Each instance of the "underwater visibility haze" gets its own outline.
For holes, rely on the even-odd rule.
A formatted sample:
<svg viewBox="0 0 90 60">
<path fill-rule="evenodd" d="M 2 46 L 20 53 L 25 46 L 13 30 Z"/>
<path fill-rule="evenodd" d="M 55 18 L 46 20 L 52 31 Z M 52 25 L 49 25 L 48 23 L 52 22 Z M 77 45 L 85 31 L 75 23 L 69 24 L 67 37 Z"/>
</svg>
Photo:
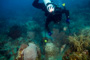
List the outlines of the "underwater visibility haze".
<svg viewBox="0 0 90 60">
<path fill-rule="evenodd" d="M 37 8 L 33 5 L 33 2 L 36 0 L 0 0 L 0 60 L 90 60 L 90 0 L 43 0 L 39 0 L 39 3 L 44 3 L 44 1 L 52 1 L 57 7 L 61 7 L 61 9 L 65 9 L 64 8 L 69 11 L 69 17 L 66 16 L 68 16 L 65 11 L 65 14 L 62 14 L 62 18 L 59 22 L 59 23 L 55 21 L 53 22 L 49 22 L 51 23 L 47 25 L 46 22 L 47 18 L 50 14 L 49 15 L 45 15 L 45 11 Z M 48 26 L 50 28 L 50 32 L 48 35 L 48 32 L 46 30 L 49 28 L 45 28 Z M 49 4 L 53 4 L 51 3 L 47 4 L 42 8 L 45 9 Z M 50 10 L 51 13 L 54 10 L 53 7 L 52 10 Z M 66 21 L 67 17 L 69 20 Z M 57 17 L 54 18 L 57 19 Z M 55 15 L 54 13 L 53 15 Z M 48 9 L 47 10 L 49 11 Z M 53 17 L 52 18 L 53 20 Z"/>
</svg>

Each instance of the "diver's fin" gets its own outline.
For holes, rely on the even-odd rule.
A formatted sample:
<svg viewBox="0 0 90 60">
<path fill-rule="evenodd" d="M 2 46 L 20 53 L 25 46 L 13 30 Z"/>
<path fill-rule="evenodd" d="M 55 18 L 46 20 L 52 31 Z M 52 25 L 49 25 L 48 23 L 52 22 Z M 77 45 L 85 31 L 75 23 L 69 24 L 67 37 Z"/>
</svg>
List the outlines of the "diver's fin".
<svg viewBox="0 0 90 60">
<path fill-rule="evenodd" d="M 65 3 L 64 3 L 61 5 L 65 7 Z"/>
</svg>

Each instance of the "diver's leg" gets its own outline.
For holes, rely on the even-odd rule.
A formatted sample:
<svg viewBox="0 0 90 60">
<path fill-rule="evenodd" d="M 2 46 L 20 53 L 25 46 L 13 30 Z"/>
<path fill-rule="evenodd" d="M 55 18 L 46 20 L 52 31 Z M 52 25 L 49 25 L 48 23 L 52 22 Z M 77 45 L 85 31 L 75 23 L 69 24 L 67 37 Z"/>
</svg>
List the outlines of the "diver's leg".
<svg viewBox="0 0 90 60">
<path fill-rule="evenodd" d="M 62 13 L 65 13 L 67 20 L 69 17 L 69 10 L 64 9 L 63 8 Z"/>
<path fill-rule="evenodd" d="M 69 17 L 69 10 L 66 10 L 65 13 L 67 20 Z"/>
<path fill-rule="evenodd" d="M 45 28 L 47 32 L 50 32 L 50 30 L 48 26 L 51 21 L 51 19 L 49 18 L 46 19 Z"/>
</svg>

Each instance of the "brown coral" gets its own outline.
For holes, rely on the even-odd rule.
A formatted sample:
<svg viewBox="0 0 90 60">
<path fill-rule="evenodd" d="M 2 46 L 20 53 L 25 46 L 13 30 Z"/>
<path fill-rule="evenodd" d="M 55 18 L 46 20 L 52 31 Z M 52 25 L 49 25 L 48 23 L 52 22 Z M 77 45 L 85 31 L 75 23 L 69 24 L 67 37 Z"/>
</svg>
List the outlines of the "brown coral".
<svg viewBox="0 0 90 60">
<path fill-rule="evenodd" d="M 70 58 L 70 60 L 82 60 L 82 54 L 78 52 L 74 52 L 69 56 Z"/>
<path fill-rule="evenodd" d="M 23 50 L 29 45 L 23 44 L 22 44 L 19 49 L 18 53 L 18 57 L 17 55 L 16 60 L 24 60 L 23 57 L 23 53 L 22 55 Z"/>
<path fill-rule="evenodd" d="M 73 45 L 75 47 L 72 47 L 78 51 L 78 52 L 82 52 L 84 49 L 90 45 L 90 27 L 88 31 L 86 27 L 86 29 L 82 30 L 80 34 L 78 35 L 74 34 L 74 36 L 69 36 L 69 43 Z"/>
<path fill-rule="evenodd" d="M 73 36 L 69 36 L 69 43 L 70 43 L 70 46 L 72 49 L 71 49 L 72 53 L 69 53 L 69 55 L 67 56 L 67 53 L 64 55 L 63 59 L 65 60 L 66 59 L 66 57 L 68 57 L 69 58 L 69 60 L 88 60 L 89 57 L 89 53 L 88 51 L 86 48 L 90 45 L 90 28 L 86 28 L 82 30 L 79 35 L 74 34 Z M 67 51 L 67 52 L 69 52 Z"/>
</svg>

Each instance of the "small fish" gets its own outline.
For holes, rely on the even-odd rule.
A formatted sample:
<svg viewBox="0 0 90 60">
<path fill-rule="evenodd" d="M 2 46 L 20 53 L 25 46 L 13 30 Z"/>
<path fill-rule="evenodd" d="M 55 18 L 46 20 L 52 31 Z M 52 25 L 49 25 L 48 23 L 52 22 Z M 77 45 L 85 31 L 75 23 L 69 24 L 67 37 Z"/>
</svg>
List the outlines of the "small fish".
<svg viewBox="0 0 90 60">
<path fill-rule="evenodd" d="M 65 44 L 61 47 L 60 52 L 62 53 L 64 50 L 66 46 L 66 44 Z"/>
<path fill-rule="evenodd" d="M 66 31 L 67 29 L 67 27 L 64 27 L 63 30 Z"/>
</svg>

